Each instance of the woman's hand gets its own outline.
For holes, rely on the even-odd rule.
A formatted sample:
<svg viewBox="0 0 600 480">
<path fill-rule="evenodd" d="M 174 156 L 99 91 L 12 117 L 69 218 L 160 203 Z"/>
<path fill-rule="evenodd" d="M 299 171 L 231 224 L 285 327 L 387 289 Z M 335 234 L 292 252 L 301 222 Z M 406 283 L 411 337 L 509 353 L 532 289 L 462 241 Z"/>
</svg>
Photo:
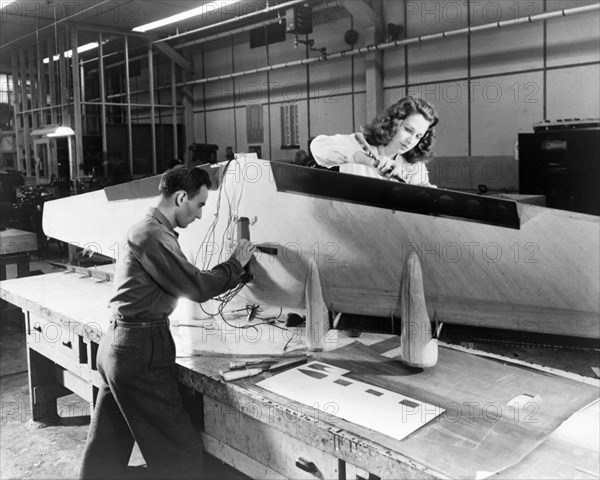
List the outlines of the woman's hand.
<svg viewBox="0 0 600 480">
<path fill-rule="evenodd" d="M 401 178 L 401 169 L 399 164 L 388 156 L 378 156 L 379 163 L 376 167 L 380 174 L 388 178 L 395 176 Z"/>
</svg>

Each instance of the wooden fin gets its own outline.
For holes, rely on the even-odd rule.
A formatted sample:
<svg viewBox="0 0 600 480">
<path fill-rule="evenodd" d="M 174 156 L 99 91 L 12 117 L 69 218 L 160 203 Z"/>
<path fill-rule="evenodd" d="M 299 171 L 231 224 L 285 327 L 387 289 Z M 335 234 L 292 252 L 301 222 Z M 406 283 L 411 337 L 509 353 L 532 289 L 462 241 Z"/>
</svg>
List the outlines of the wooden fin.
<svg viewBox="0 0 600 480">
<path fill-rule="evenodd" d="M 419 258 L 416 252 L 411 252 L 406 258 L 402 271 L 400 291 L 400 307 L 402 327 L 401 332 L 401 355 L 403 363 L 410 366 L 422 368 L 435 366 L 438 356 L 437 340 L 432 337 L 431 322 L 427 313 L 423 283 L 423 278 Z"/>
<path fill-rule="evenodd" d="M 329 329 L 328 310 L 323 297 L 318 268 L 315 260 L 310 258 L 305 285 L 306 321 L 306 336 L 307 348 L 312 351 L 321 351 L 324 349 L 325 337 Z"/>
</svg>

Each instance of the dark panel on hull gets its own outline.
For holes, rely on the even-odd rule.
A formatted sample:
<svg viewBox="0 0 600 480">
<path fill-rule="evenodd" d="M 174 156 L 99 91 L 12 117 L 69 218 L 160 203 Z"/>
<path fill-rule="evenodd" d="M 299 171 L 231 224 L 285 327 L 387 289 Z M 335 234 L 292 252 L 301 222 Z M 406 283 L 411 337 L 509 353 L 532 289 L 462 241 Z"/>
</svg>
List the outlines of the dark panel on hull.
<svg viewBox="0 0 600 480">
<path fill-rule="evenodd" d="M 516 229 L 521 229 L 515 201 L 442 189 L 412 185 L 315 168 L 310 168 L 280 163 L 271 163 L 277 190 L 328 198 L 375 207 L 424 215 L 443 217 Z"/>
</svg>

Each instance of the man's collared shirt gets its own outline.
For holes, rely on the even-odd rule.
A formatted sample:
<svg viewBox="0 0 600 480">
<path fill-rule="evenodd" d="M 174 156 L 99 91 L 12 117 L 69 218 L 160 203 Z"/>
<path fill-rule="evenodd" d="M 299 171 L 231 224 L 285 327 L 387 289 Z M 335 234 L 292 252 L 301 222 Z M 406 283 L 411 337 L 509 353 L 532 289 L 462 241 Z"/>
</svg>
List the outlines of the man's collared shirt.
<svg viewBox="0 0 600 480">
<path fill-rule="evenodd" d="M 233 257 L 208 271 L 202 271 L 189 262 L 183 253 L 178 242 L 178 234 L 165 216 L 157 208 L 151 208 L 143 220 L 139 222 L 130 229 L 126 238 L 122 261 L 117 265 L 114 281 L 115 293 L 110 302 L 110 306 L 114 312 L 129 320 L 142 320 L 166 317 L 172 313 L 179 297 L 184 297 L 197 302 L 203 302 L 232 288 L 239 283 L 243 269 L 238 260 Z"/>
</svg>

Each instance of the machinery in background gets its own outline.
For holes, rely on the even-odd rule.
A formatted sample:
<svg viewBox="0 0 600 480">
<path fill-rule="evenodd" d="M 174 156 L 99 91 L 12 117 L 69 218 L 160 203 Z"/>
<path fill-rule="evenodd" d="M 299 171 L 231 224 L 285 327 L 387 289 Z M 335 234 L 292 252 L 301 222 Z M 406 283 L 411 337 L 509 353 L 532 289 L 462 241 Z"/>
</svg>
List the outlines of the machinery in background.
<svg viewBox="0 0 600 480">
<path fill-rule="evenodd" d="M 600 121 L 596 119 L 581 120 L 575 119 L 555 122 L 542 122 L 534 127 L 534 133 L 519 134 L 519 190 L 521 194 L 541 194 L 546 196 L 546 207 L 595 215 L 600 215 Z"/>
<path fill-rule="evenodd" d="M 192 160 L 195 164 L 200 165 L 209 164 L 213 164 L 217 163 L 217 155 L 218 145 L 212 144 L 206 144 L 194 143 L 189 146 L 189 149 L 192 155 Z"/>
</svg>

